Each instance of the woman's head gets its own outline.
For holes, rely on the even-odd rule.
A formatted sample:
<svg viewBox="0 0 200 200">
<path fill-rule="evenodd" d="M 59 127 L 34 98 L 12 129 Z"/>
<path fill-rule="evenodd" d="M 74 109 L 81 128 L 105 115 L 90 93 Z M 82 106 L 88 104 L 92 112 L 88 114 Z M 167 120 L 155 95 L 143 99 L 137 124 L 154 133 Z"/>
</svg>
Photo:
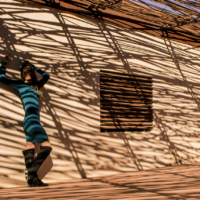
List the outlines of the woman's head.
<svg viewBox="0 0 200 200">
<path fill-rule="evenodd" d="M 30 62 L 26 60 L 26 62 L 25 60 L 22 64 L 21 71 L 21 79 L 26 83 L 30 85 L 38 85 L 38 80 L 35 70 L 34 71 L 33 67 Z"/>
<path fill-rule="evenodd" d="M 39 83 L 36 72 L 34 69 L 32 64 L 27 60 L 26 60 L 22 63 L 21 72 L 21 78 L 23 81 L 31 86 L 35 86 L 33 88 L 35 91 L 40 93 L 40 99 L 44 99 L 43 95 L 39 87 Z"/>
</svg>

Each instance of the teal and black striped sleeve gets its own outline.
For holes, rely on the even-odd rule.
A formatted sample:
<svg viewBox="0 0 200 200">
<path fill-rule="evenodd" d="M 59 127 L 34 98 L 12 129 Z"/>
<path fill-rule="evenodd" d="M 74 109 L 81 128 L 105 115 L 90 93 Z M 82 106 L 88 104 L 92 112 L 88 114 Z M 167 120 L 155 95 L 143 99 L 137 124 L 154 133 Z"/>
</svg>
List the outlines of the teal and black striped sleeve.
<svg viewBox="0 0 200 200">
<path fill-rule="evenodd" d="M 6 74 L 6 67 L 7 63 L 6 62 L 2 62 L 1 64 L 0 73 L 0 82 L 4 83 L 4 84 L 12 87 L 18 89 L 18 88 L 22 83 L 24 81 L 20 80 L 12 80 L 7 78 L 5 74 Z"/>
<path fill-rule="evenodd" d="M 40 73 L 42 77 L 42 78 L 39 82 L 39 88 L 42 88 L 47 81 L 48 81 L 50 77 L 49 74 L 39 68 L 38 68 L 33 65 L 34 70 L 36 70 L 36 72 Z"/>
</svg>

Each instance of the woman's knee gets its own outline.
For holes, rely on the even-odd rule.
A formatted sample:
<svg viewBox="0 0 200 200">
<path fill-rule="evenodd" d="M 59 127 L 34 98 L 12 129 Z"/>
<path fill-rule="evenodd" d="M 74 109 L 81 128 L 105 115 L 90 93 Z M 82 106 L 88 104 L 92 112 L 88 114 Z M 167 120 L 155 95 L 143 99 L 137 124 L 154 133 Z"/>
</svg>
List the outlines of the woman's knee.
<svg viewBox="0 0 200 200">
<path fill-rule="evenodd" d="M 28 142 L 27 140 L 25 147 L 26 151 L 28 149 L 34 149 L 35 148 L 35 144 L 31 142 Z"/>
</svg>

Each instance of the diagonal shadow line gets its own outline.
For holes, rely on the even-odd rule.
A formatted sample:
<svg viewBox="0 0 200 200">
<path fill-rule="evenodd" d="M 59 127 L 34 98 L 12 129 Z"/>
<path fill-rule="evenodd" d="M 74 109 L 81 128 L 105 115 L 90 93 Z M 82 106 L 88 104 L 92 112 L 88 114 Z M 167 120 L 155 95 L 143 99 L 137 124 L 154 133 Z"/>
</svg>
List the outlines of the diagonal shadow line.
<svg viewBox="0 0 200 200">
<path fill-rule="evenodd" d="M 159 29 L 160 26 L 159 26 L 154 23 L 154 24 L 147 21 L 141 21 L 138 17 L 138 21 L 137 19 L 131 19 L 132 16 L 127 15 L 125 16 L 121 16 L 107 12 L 101 11 L 100 12 L 99 10 L 95 12 L 100 16 L 102 16 L 111 19 L 119 20 L 123 20 L 127 22 L 130 22 L 134 24 L 140 24 L 140 25 L 145 27 L 147 31 L 148 30 L 152 30 L 152 28 L 155 29 Z M 72 8 L 71 5 L 73 5 L 72 1 L 61 0 L 63 1 L 60 1 L 68 4 L 68 8 L 66 5 L 65 7 L 61 6 L 55 8 L 64 11 L 66 11 L 74 13 L 85 16 L 92 17 L 93 15 L 93 13 L 85 7 L 81 5 L 75 5 L 77 6 Z M 36 0 L 26 0 L 26 2 L 33 3 L 45 6 L 46 4 L 39 2 Z M 55 7 L 53 6 L 46 6 L 54 9 Z"/>
<path fill-rule="evenodd" d="M 94 182 L 98 182 L 96 181 L 103 183 L 104 183 L 117 187 L 128 188 L 133 190 L 133 194 L 134 193 L 136 189 L 136 192 L 142 192 L 144 193 L 149 192 L 163 196 L 171 197 L 169 198 L 172 199 L 177 200 L 177 197 L 175 197 L 172 195 L 168 194 L 164 194 L 155 189 L 145 189 L 135 186 L 131 186 L 125 183 L 126 184 L 122 184 L 114 182 L 109 182 L 111 181 L 106 180 L 106 178 L 98 178 L 92 179 L 94 178 L 88 178 L 89 181 Z"/>
<path fill-rule="evenodd" d="M 189 39 L 190 37 L 190 34 L 192 34 L 191 35 L 196 36 L 191 32 L 192 33 L 189 34 L 185 32 L 185 29 L 183 32 L 180 28 L 176 30 L 171 28 L 168 28 L 167 30 L 175 33 L 175 35 L 177 34 L 179 35 L 182 31 L 185 35 L 186 34 L 187 34 L 187 38 L 183 39 L 186 41 L 188 37 Z M 84 15 L 84 12 L 86 12 L 86 11 L 82 12 L 82 11 L 78 6 L 77 9 L 71 9 L 72 14 L 73 13 L 82 14 L 84 16 L 90 15 L 88 14 L 90 13 L 88 13 Z M 69 6 L 64 6 L 61 10 L 64 8 L 64 10 L 69 9 L 68 7 L 70 7 L 70 6 L 72 2 L 67 2 Z M 109 16 L 106 18 L 112 19 L 117 19 L 117 15 L 115 16 Z M 192 40 L 191 41 L 195 42 L 198 38 L 197 36 L 196 39 L 194 37 L 190 39 Z M 124 19 L 124 23 L 125 25 L 125 21 L 129 20 L 130 17 L 126 17 L 128 18 Z M 42 4 L 38 2 L 39 1 L 34 1 L 36 5 L 37 4 Z M 175 39 L 179 39 L 177 40 L 182 41 L 181 38 L 175 37 Z M 134 23 L 137 24 L 142 23 L 137 21 L 137 22 Z M 30 3 L 33 1 L 27 1 Z M 104 15 L 109 13 L 103 13 Z M 160 36 L 161 34 L 161 30 L 159 34 Z M 134 22 L 129 22 L 129 23 L 133 23 Z M 130 28 L 131 28 L 130 24 L 129 24 Z M 131 27 L 133 28 L 135 27 L 133 26 Z M 160 31 L 160 27 L 159 25 L 159 29 Z M 110 21 L 108 19 L 106 20 Z M 137 30 L 139 30 L 138 27 Z M 182 36 L 184 36 L 183 33 Z M 67 1 L 62 1 L 65 2 Z M 150 31 L 149 33 L 151 34 Z M 173 38 L 172 36 L 171 39 Z M 118 20 L 114 20 L 116 21 Z M 154 30 L 156 30 L 155 28 Z M 195 44 L 194 42 L 193 44 Z"/>
<path fill-rule="evenodd" d="M 130 67 L 128 62 L 127 57 L 124 56 L 124 53 L 122 49 L 115 38 L 107 28 L 107 26 L 106 25 L 102 23 L 98 23 L 99 28 L 101 31 L 101 32 L 109 45 L 117 55 L 118 57 L 118 59 L 120 59 L 124 65 L 124 67 L 128 70 L 126 71 L 130 71 Z M 124 142 L 127 149 L 129 155 L 133 161 L 136 166 L 137 166 L 138 170 L 143 170 L 142 166 L 137 158 L 137 157 L 133 151 L 130 145 L 125 133 L 118 133 L 118 136 L 123 139 Z M 105 34 L 105 30 L 107 32 L 108 36 Z M 112 41 L 112 45 L 110 41 L 110 39 Z M 115 124 L 115 119 L 113 119 L 113 120 Z"/>
<path fill-rule="evenodd" d="M 64 141 L 65 145 L 68 144 L 69 144 L 67 148 L 68 148 L 69 152 L 70 151 L 76 165 L 79 172 L 82 177 L 82 178 L 86 178 L 86 175 L 83 169 L 81 164 L 80 163 L 77 152 L 76 153 L 75 148 L 72 143 L 72 142 L 69 137 L 68 134 L 65 134 L 65 138 L 66 137 L 65 139 L 63 136 L 62 141 Z M 51 117 L 52 115 L 56 124 L 57 130 L 61 131 L 62 127 L 61 123 L 56 123 L 57 121 L 55 116 L 52 114 L 54 113 L 50 113 Z M 6 43 L 9 45 L 7 45 L 8 47 L 8 51 L 11 52 L 10 43 Z M 13 42 L 11 43 L 14 44 L 15 40 L 9 39 Z M 48 96 L 48 99 L 50 99 L 47 93 L 45 96 Z M 62 138 L 62 134 L 60 131 L 60 135 Z M 10 35 L 10 33 L 6 28 L 5 31 L 8 31 L 9 33 Z M 51 107 L 50 104 L 49 107 Z M 58 117 L 57 119 L 59 120 Z M 66 140 L 66 144 L 65 142 Z M 4 30 L 3 28 L 2 29 Z M 4 41 L 4 38 L 3 39 Z M 13 48 L 13 45 L 12 46 Z"/>
<path fill-rule="evenodd" d="M 10 32 L 8 28 L 4 25 L 3 24 L 4 22 L 1 18 L 0 21 L 0 29 L 4 34 L 1 35 L 2 40 L 6 47 L 3 49 L 8 52 L 12 52 L 16 51 L 15 47 L 14 46 L 14 42 L 15 44 L 16 40 L 13 33 Z M 6 38 L 6 34 L 4 33 L 8 33 L 7 36 L 9 38 Z"/>
<path fill-rule="evenodd" d="M 81 163 L 77 152 L 69 136 L 69 133 L 64 132 L 62 125 L 58 116 L 56 116 L 56 113 L 53 107 L 52 107 L 50 102 L 49 102 L 51 98 L 50 97 L 47 92 L 44 91 L 46 99 L 47 106 L 50 108 L 52 108 L 47 111 L 47 114 L 51 115 L 55 124 L 55 126 L 59 133 L 59 138 L 65 146 L 65 149 L 69 150 L 69 151 L 71 154 L 78 170 L 82 178 L 86 178 L 86 174 L 83 168 Z M 51 109 L 53 109 L 54 111 L 54 113 L 53 113 Z"/>
<path fill-rule="evenodd" d="M 128 139 L 126 136 L 126 133 L 124 132 L 119 132 L 117 133 L 119 138 L 123 139 L 124 142 L 127 149 L 127 151 L 129 155 L 139 171 L 143 170 L 143 168 L 139 160 L 136 155 L 132 149 Z"/>
<path fill-rule="evenodd" d="M 170 127 L 172 126 L 166 125 L 163 123 L 160 125 L 159 122 L 157 124 L 157 120 L 158 118 L 161 122 L 160 118 L 156 117 L 155 116 L 157 125 L 161 131 L 163 130 L 161 129 L 162 127 L 165 131 L 166 132 L 163 132 L 162 137 L 163 135 L 165 136 L 160 139 L 166 142 L 167 141 L 168 143 L 166 144 L 170 144 L 169 146 L 169 150 L 171 146 L 173 148 L 172 151 L 172 155 L 176 156 L 177 155 L 178 155 L 176 164 L 178 165 L 179 164 L 183 164 L 181 158 L 178 154 L 178 150 L 179 151 L 187 156 L 188 159 L 189 157 L 188 153 L 185 149 L 185 151 L 179 147 L 176 147 L 174 143 L 170 141 L 168 136 L 166 136 L 168 135 L 163 133 L 167 132 L 167 129 L 172 131 L 174 130 Z M 181 136 L 183 140 L 189 144 L 190 148 L 190 149 L 194 149 L 190 143 L 188 141 L 184 140 L 184 136 L 180 135 L 180 138 Z M 185 146 L 185 148 L 186 147 L 187 147 L 189 146 Z M 184 145 L 181 146 L 184 147 L 184 146 Z M 155 114 L 156 116 L 156 111 Z"/>
<path fill-rule="evenodd" d="M 59 14 L 55 14 L 55 15 L 59 21 L 62 27 L 66 37 L 69 43 L 69 45 L 73 52 L 75 57 L 76 57 L 77 61 L 78 62 L 80 67 L 80 71 L 84 77 L 84 79 L 85 83 L 89 82 L 90 84 L 93 83 L 95 89 L 96 85 L 96 84 L 92 78 L 92 75 L 93 73 L 87 71 L 88 64 L 84 62 L 80 53 L 79 49 L 76 44 L 73 37 L 70 32 L 67 25 L 66 26 L 65 21 L 62 16 L 62 15 L 58 13 Z M 76 77 L 77 79 L 79 78 L 77 77 Z"/>
<path fill-rule="evenodd" d="M 124 65 L 125 68 L 129 68 L 125 70 L 130 71 L 130 67 L 127 59 L 125 55 L 125 54 L 117 41 L 117 39 L 112 35 L 110 31 L 107 27 L 106 24 L 102 23 L 98 23 L 98 26 L 101 31 L 101 32 L 109 45 L 117 55 L 118 57 L 118 59 L 120 59 Z M 106 36 L 105 31 L 107 32 L 108 36 Z M 110 38 L 112 42 L 112 45 L 111 42 L 109 40 Z"/>
<path fill-rule="evenodd" d="M 157 126 L 160 130 L 160 134 L 161 136 L 160 140 L 161 140 L 165 141 L 169 149 L 170 153 L 174 156 L 176 163 L 177 164 L 181 163 L 182 165 L 182 162 L 179 155 L 178 156 L 177 150 L 174 143 L 170 141 L 169 137 L 167 135 L 167 131 L 163 123 L 162 122 L 161 118 L 158 117 L 155 111 L 154 113 L 154 119 L 156 120 L 154 120 L 157 125 Z"/>
<path fill-rule="evenodd" d="M 197 96 L 197 94 L 193 92 L 193 89 L 189 84 L 187 80 L 186 76 L 184 76 L 184 75 L 179 64 L 178 58 L 177 57 L 173 46 L 169 38 L 168 33 L 167 31 L 163 32 L 163 34 L 166 34 L 168 39 L 169 44 L 169 48 L 168 46 L 165 40 L 165 43 L 169 51 L 169 54 L 171 54 L 171 58 L 172 58 L 174 62 L 182 77 L 183 81 L 185 84 L 189 93 L 190 93 L 193 99 L 197 105 L 199 110 L 200 110 L 200 100 Z M 171 52 L 169 49 L 170 46 L 171 50 Z"/>
</svg>

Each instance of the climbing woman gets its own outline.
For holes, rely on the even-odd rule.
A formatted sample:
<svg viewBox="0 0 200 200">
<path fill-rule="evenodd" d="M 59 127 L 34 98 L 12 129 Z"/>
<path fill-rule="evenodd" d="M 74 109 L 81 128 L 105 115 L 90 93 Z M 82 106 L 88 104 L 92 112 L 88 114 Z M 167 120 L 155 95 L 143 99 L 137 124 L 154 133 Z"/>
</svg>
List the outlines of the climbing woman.
<svg viewBox="0 0 200 200">
<path fill-rule="evenodd" d="M 18 90 L 21 97 L 22 102 L 25 112 L 25 116 L 23 122 L 23 126 L 26 137 L 26 141 L 25 150 L 22 151 L 24 157 L 26 169 L 25 170 L 25 176 L 29 187 L 42 187 L 49 185 L 44 183 L 37 177 L 37 172 L 40 167 L 50 153 L 52 148 L 47 135 L 43 127 L 41 126 L 39 116 L 39 99 L 43 97 L 41 91 L 41 89 L 48 80 L 50 76 L 45 72 L 31 64 L 29 61 L 23 61 L 21 68 L 21 80 L 13 80 L 6 78 L 6 66 L 10 59 L 10 55 L 6 55 L 3 59 L 1 63 L 0 74 L 0 82 L 5 84 Z M 36 143 L 40 143 L 40 151 L 34 159 L 34 151 Z M 39 80 L 37 79 L 37 73 L 40 73 L 43 79 Z"/>
</svg>

